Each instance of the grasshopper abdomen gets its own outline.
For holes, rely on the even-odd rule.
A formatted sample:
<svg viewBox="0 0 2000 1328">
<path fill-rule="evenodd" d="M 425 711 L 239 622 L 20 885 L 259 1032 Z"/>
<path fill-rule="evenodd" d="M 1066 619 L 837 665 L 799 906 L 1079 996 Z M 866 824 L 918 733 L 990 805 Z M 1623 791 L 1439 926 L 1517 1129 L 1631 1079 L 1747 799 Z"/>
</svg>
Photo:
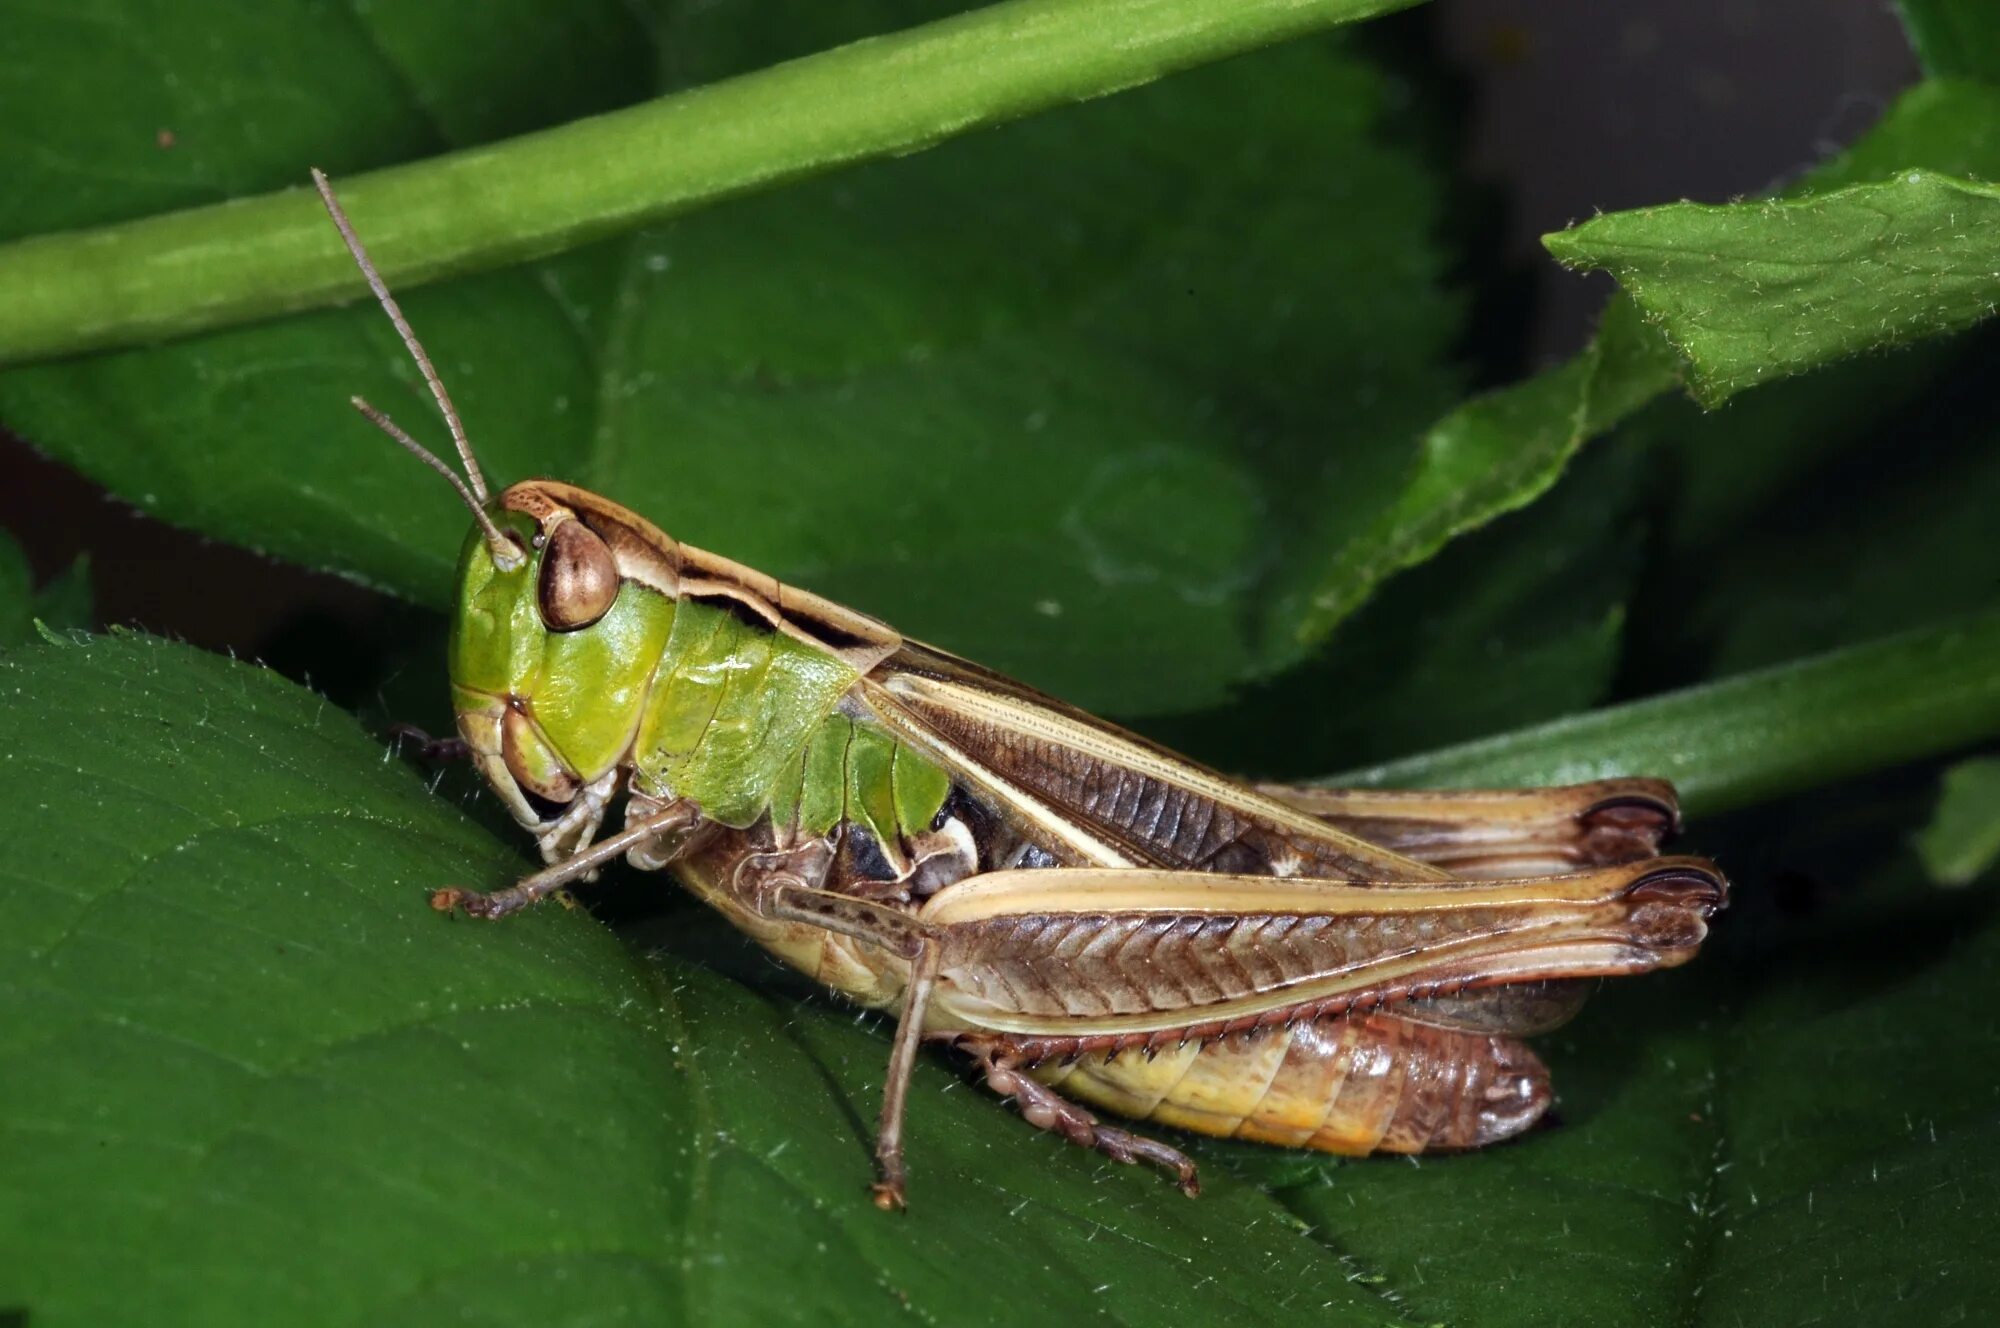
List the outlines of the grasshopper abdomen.
<svg viewBox="0 0 2000 1328">
<path fill-rule="evenodd" d="M 1104 1110 L 1204 1134 L 1355 1156 L 1376 1152 L 1417 1153 L 1482 1147 L 1518 1135 L 1539 1120 L 1552 1100 L 1547 1069 L 1520 1038 L 1443 1028 L 1382 1012 L 1281 1024 L 1156 1049 L 1092 1052 L 1032 1069 L 1038 1080 Z"/>
</svg>

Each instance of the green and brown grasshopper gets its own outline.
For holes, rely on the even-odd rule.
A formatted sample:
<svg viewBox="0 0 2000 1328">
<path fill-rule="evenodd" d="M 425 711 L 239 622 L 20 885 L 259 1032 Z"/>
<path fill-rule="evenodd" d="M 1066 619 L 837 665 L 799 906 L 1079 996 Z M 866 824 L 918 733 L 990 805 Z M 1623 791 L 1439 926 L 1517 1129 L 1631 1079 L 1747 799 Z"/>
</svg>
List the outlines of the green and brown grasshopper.
<svg viewBox="0 0 2000 1328">
<path fill-rule="evenodd" d="M 491 496 L 447 393 L 319 173 L 326 208 L 430 386 L 466 469 L 463 478 L 359 398 L 355 407 L 455 485 L 476 521 L 461 555 L 448 670 L 463 749 L 539 847 L 547 867 L 492 895 L 441 888 L 433 907 L 498 919 L 624 858 L 643 871 L 663 868 L 779 958 L 864 1006 L 899 1011 L 878 1133 L 876 1197 L 885 1208 L 903 1204 L 902 1120 L 913 1061 L 922 1040 L 953 1043 L 1036 1125 L 1121 1160 L 1154 1162 L 1196 1193 L 1196 1167 L 1173 1147 L 1103 1124 L 1082 1105 L 1204 1133 L 1349 1154 L 1471 1149 L 1521 1133 L 1551 1104 L 1547 1070 L 1521 1039 L 1573 1014 L 1592 979 L 1678 965 L 1693 956 L 1727 885 L 1709 861 L 1656 855 L 1677 817 L 1673 789 L 1659 780 L 1621 779 L 1547 790 L 1389 793 L 1243 784 L 842 606 L 677 541 L 610 499 L 552 480 L 527 480 Z"/>
</svg>

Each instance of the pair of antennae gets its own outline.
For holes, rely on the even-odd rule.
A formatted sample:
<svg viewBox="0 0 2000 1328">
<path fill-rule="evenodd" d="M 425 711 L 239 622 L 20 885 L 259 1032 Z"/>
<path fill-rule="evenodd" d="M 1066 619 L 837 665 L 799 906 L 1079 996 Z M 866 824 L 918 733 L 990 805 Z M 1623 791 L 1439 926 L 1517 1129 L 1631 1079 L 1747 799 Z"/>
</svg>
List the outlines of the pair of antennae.
<svg viewBox="0 0 2000 1328">
<path fill-rule="evenodd" d="M 497 565 L 504 571 L 520 567 L 525 557 L 517 544 L 507 538 L 485 509 L 491 496 L 459 416 L 435 368 L 368 255 L 336 197 L 325 174 L 314 167 L 310 176 L 341 238 L 423 376 L 448 427 L 465 469 L 465 479 L 360 396 L 349 398 L 353 407 L 383 432 L 450 482 L 481 526 Z"/>
</svg>

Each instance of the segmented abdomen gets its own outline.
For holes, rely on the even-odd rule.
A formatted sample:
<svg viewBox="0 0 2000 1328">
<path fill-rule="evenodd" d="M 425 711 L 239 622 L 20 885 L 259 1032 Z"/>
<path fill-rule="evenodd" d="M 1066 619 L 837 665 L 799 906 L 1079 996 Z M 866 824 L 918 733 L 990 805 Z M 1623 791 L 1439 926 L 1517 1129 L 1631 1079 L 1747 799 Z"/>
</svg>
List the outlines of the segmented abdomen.
<svg viewBox="0 0 2000 1328">
<path fill-rule="evenodd" d="M 1355 1156 L 1376 1152 L 1414 1153 L 1479 1147 L 1519 1133 L 1541 1116 L 1551 1100 L 1547 1070 L 1519 1039 L 1445 1029 L 1380 1013 L 1324 1019 L 1169 1047 L 1151 1055 L 1141 1050 L 1087 1054 L 1068 1064 L 1048 1063 L 1032 1069 L 1034 1077 L 1068 1095 L 1116 1114 L 1207 1134 Z"/>
</svg>

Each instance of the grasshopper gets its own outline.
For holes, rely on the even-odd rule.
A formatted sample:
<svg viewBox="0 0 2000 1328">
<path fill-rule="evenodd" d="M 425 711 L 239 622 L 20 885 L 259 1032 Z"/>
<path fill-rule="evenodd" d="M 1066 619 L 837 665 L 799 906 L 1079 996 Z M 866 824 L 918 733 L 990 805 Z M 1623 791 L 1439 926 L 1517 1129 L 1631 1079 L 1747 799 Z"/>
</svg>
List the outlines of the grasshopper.
<svg viewBox="0 0 2000 1328">
<path fill-rule="evenodd" d="M 495 893 L 439 888 L 432 907 L 492 920 L 526 907 L 622 858 L 641 871 L 664 869 L 782 961 L 864 1006 L 897 1012 L 876 1145 L 875 1201 L 887 1209 L 904 1205 L 903 1119 L 914 1060 L 924 1040 L 951 1043 L 1033 1124 L 1124 1162 L 1148 1161 L 1196 1194 L 1196 1166 L 1173 1146 L 1103 1123 L 1088 1107 L 1193 1131 L 1350 1155 L 1473 1149 L 1526 1131 L 1553 1101 L 1547 1070 L 1522 1039 L 1568 1019 L 1594 979 L 1675 966 L 1694 956 L 1727 883 L 1706 859 L 1657 856 L 1678 815 L 1671 785 L 1633 777 L 1541 790 L 1402 792 L 1250 784 L 1230 778 L 857 612 L 671 538 L 635 512 L 575 485 L 533 478 L 492 495 L 444 386 L 319 171 L 313 173 L 327 211 L 432 392 L 464 467 L 463 477 L 359 397 L 356 409 L 453 484 L 475 521 L 462 549 L 448 658 L 457 742 L 539 848 L 546 867 Z"/>
</svg>

